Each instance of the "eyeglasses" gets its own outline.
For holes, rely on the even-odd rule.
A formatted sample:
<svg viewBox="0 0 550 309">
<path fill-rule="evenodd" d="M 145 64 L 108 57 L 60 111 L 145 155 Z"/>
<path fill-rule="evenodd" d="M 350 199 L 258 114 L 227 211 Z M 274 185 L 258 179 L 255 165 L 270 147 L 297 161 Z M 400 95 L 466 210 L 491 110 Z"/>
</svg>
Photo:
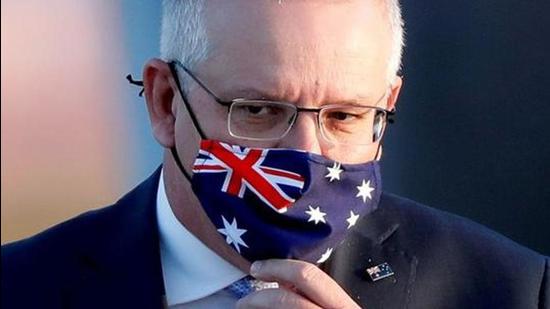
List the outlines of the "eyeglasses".
<svg viewBox="0 0 550 309">
<path fill-rule="evenodd" d="M 296 121 L 299 112 L 312 112 L 317 114 L 317 123 L 322 136 L 327 142 L 348 145 L 369 145 L 380 141 L 387 123 L 393 122 L 390 116 L 394 116 L 394 112 L 376 106 L 387 96 L 387 92 L 371 105 L 333 104 L 323 106 L 319 108 L 301 108 L 291 103 L 267 100 L 236 98 L 229 101 L 222 100 L 215 94 L 197 77 L 179 61 L 173 61 L 169 64 L 175 69 L 175 65 L 179 67 L 185 72 L 219 104 L 228 108 L 228 131 L 231 136 L 247 140 L 266 141 L 278 140 L 286 136 Z"/>
</svg>

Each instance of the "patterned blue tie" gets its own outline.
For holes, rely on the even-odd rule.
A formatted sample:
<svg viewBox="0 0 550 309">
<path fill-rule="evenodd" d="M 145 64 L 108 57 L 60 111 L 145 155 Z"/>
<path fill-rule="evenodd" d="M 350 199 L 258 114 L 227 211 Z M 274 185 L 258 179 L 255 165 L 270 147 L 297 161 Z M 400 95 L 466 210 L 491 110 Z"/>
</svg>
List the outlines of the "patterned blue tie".
<svg viewBox="0 0 550 309">
<path fill-rule="evenodd" d="M 277 288 L 280 286 L 275 282 L 264 282 L 256 279 L 249 275 L 241 279 L 236 281 L 224 289 L 231 293 L 239 299 L 244 297 L 253 292 L 256 291 L 268 288 Z"/>
</svg>

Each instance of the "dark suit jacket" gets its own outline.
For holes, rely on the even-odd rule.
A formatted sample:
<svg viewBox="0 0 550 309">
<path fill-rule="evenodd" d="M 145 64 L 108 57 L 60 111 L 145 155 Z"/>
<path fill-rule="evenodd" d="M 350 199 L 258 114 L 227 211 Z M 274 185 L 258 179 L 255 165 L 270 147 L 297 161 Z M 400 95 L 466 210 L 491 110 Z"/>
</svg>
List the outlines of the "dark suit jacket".
<svg viewBox="0 0 550 309">
<path fill-rule="evenodd" d="M 325 268 L 358 303 L 369 308 L 549 308 L 550 287 L 548 259 L 468 220 L 436 210 L 390 194 L 383 194 L 378 210 L 359 222 L 358 227 L 336 251 Z M 161 308 L 164 293 L 155 210 L 159 171 L 112 206 L 86 213 L 30 238 L 2 246 L 2 308 Z M 373 283 L 365 273 L 365 267 L 388 262 L 396 275 Z"/>
</svg>

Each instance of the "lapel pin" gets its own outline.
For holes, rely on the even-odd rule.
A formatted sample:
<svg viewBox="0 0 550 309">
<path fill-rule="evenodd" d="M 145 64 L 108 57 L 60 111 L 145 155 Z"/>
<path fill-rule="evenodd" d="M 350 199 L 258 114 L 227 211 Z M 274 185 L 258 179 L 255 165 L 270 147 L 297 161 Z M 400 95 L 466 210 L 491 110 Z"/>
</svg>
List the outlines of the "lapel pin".
<svg viewBox="0 0 550 309">
<path fill-rule="evenodd" d="M 367 268 L 366 271 L 369 276 L 373 282 L 375 282 L 394 275 L 394 273 L 390 266 L 387 262 L 371 267 Z"/>
</svg>

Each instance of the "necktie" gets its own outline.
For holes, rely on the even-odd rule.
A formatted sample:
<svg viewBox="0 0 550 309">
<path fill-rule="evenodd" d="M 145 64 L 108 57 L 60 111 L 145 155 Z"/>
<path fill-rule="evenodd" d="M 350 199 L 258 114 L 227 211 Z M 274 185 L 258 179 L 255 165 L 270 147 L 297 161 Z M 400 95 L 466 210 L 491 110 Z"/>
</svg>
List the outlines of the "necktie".
<svg viewBox="0 0 550 309">
<path fill-rule="evenodd" d="M 231 293 L 239 299 L 244 297 L 253 292 L 256 291 L 269 288 L 279 288 L 278 283 L 274 282 L 264 282 L 256 279 L 249 275 L 236 281 L 224 289 Z"/>
</svg>

